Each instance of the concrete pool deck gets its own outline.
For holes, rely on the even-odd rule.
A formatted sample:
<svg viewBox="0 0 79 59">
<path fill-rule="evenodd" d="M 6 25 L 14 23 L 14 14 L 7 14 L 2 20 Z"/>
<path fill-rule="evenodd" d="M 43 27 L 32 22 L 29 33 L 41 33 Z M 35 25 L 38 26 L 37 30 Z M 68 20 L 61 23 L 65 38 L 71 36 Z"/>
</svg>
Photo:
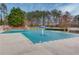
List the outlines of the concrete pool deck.
<svg viewBox="0 0 79 59">
<path fill-rule="evenodd" d="M 0 55 L 16 55 L 29 54 L 50 54 L 47 50 L 42 47 L 38 47 L 34 46 L 30 40 L 27 39 L 29 38 L 27 38 L 21 34 L 19 33 L 10 33 L 12 34 L 8 33 L 6 34 L 0 34 Z M 40 48 L 41 48 L 41 49 L 40 50 Z"/>
<path fill-rule="evenodd" d="M 43 43 L 36 44 L 37 46 L 41 46 L 45 48 L 52 53 L 56 55 L 79 55 L 79 37 L 75 37 L 77 38 L 72 38 L 61 40 L 52 41 Z"/>
<path fill-rule="evenodd" d="M 23 35 L 19 33 L 11 33 L 7 34 L 0 34 L 0 55 L 73 55 L 71 54 L 76 55 L 78 54 L 79 56 L 79 37 L 66 39 L 62 40 L 51 41 L 42 43 L 34 44 L 27 38 Z"/>
</svg>

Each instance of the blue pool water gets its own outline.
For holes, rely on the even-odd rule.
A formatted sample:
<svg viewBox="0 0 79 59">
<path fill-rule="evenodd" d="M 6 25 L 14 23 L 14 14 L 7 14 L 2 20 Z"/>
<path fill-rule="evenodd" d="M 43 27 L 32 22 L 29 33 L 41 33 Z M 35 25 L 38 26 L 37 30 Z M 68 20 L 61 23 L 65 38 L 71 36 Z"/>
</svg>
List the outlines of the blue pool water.
<svg viewBox="0 0 79 59">
<path fill-rule="evenodd" d="M 18 32 L 23 34 L 24 35 L 34 43 L 44 42 L 56 40 L 69 38 L 76 37 L 78 37 L 79 35 L 71 34 L 63 32 L 58 32 L 52 31 L 54 32 L 46 30 L 44 31 L 44 35 L 42 35 L 41 30 L 35 30 L 37 31 L 31 30 L 10 30 L 12 31 L 3 32 L 6 33 L 17 33 Z"/>
</svg>

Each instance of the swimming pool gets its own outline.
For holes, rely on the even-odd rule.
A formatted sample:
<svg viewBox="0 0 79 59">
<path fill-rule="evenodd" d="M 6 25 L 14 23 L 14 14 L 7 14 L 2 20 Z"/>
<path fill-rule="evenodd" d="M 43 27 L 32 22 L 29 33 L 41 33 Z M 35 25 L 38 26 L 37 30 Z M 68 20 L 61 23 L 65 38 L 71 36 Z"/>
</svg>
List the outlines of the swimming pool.
<svg viewBox="0 0 79 59">
<path fill-rule="evenodd" d="M 36 31 L 32 30 L 11 30 L 3 33 L 21 33 L 30 40 L 34 43 L 38 43 L 42 42 L 40 43 L 44 42 L 56 40 L 70 38 L 75 37 L 79 37 L 79 35 L 71 34 L 63 32 L 59 32 L 46 30 L 44 31 L 44 35 L 42 35 L 41 30 L 34 30 Z"/>
</svg>

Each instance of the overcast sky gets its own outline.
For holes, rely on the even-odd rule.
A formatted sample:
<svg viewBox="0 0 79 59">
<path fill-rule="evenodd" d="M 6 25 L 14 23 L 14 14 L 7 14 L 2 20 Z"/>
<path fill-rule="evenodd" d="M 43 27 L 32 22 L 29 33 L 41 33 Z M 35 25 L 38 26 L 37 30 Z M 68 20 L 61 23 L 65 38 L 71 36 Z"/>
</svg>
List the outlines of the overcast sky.
<svg viewBox="0 0 79 59">
<path fill-rule="evenodd" d="M 9 11 L 11 10 L 11 8 L 15 7 L 19 7 L 23 10 L 27 12 L 30 11 L 41 10 L 45 10 L 45 11 L 49 10 L 50 11 L 54 9 L 57 9 L 63 11 L 63 12 L 68 11 L 73 15 L 75 15 L 79 14 L 79 4 L 77 3 L 36 3 L 38 4 L 30 3 L 23 4 L 21 3 L 22 4 L 18 3 L 20 4 L 15 3 L 17 4 L 11 3 L 10 4 L 6 4 Z"/>
</svg>

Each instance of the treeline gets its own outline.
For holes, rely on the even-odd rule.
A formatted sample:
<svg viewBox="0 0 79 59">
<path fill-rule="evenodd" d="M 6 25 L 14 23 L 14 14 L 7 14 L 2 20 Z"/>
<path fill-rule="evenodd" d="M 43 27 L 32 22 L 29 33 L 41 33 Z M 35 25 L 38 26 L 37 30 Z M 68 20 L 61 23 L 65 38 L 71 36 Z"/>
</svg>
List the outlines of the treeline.
<svg viewBox="0 0 79 59">
<path fill-rule="evenodd" d="M 79 26 L 79 15 L 73 16 L 67 11 L 65 12 L 63 12 L 60 10 L 55 9 L 50 11 L 42 11 L 38 10 L 29 12 L 26 12 L 19 8 L 20 7 L 17 8 L 13 7 L 10 12 L 9 14 L 7 8 L 6 4 L 0 4 L 0 19 L 1 17 L 0 24 L 3 25 L 17 26 L 22 26 L 26 25 L 27 22 L 27 25 L 32 26 L 41 26 L 39 25 L 48 26 L 54 26 L 52 25 L 57 26 L 58 25 L 62 27 L 67 26 L 69 26 L 70 23 L 72 23 L 72 20 L 75 24 L 75 20 Z"/>
<path fill-rule="evenodd" d="M 35 25 L 40 25 L 49 26 L 53 26 L 53 22 L 54 23 L 57 25 L 61 24 L 64 19 L 65 22 L 70 19 L 72 15 L 68 12 L 67 11 L 63 13 L 62 11 L 55 9 L 51 11 L 43 11 L 35 10 L 37 11 L 28 12 L 26 17 L 28 18 L 26 19 L 33 21 L 31 22 L 32 26 Z M 63 19 L 63 20 L 62 21 L 62 19 Z M 41 25 L 41 23 L 42 23 L 42 24 Z"/>
</svg>

